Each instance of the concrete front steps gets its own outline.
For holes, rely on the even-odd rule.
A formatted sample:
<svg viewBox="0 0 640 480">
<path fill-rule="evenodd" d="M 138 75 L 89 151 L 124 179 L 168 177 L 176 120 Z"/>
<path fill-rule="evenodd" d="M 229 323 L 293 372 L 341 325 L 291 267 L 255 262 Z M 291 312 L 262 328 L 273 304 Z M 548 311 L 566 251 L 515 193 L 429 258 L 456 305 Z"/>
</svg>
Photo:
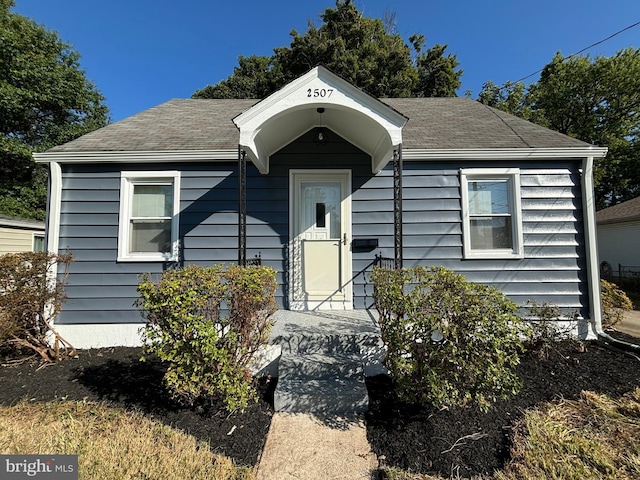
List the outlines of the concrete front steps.
<svg viewBox="0 0 640 480">
<path fill-rule="evenodd" d="M 365 383 L 365 374 L 376 374 L 381 367 L 379 363 L 382 347 L 377 326 L 369 314 L 356 311 L 350 313 L 344 312 L 340 314 L 279 311 L 274 316 L 275 323 L 272 343 L 280 346 L 281 354 L 278 365 L 278 382 L 274 396 L 274 407 L 277 412 L 298 412 L 322 414 L 360 413 L 368 410 L 368 395 Z"/>
</svg>

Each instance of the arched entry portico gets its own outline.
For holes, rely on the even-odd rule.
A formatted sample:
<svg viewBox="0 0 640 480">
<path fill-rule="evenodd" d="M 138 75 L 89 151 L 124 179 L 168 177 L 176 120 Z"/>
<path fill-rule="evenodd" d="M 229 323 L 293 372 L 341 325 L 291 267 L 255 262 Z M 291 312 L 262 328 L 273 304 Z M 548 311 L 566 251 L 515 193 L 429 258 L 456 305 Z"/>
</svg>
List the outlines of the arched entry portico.
<svg viewBox="0 0 640 480">
<path fill-rule="evenodd" d="M 251 161 L 261 174 L 269 174 L 271 156 L 304 134 L 319 128 L 334 132 L 370 157 L 372 174 L 379 172 L 390 160 L 394 160 L 394 191 L 396 264 L 401 257 L 401 157 L 402 129 L 407 120 L 404 116 L 320 66 L 300 77 L 235 118 L 234 122 L 240 131 L 239 142 L 239 264 L 246 264 L 246 160 Z M 314 167 L 301 158 L 299 168 L 291 172 L 289 190 L 290 199 L 289 222 L 289 258 L 287 275 L 290 307 L 298 309 L 351 309 L 350 291 L 347 280 L 351 278 L 350 236 L 351 226 L 351 212 L 350 207 L 351 179 L 349 165 L 331 170 L 314 171 Z"/>
</svg>

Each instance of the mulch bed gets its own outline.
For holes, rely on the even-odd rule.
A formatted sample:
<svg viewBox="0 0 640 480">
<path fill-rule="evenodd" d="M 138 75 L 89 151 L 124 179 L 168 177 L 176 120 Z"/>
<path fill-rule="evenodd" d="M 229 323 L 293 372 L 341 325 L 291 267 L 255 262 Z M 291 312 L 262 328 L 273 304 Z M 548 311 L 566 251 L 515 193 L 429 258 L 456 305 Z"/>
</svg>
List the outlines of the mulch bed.
<svg viewBox="0 0 640 480">
<path fill-rule="evenodd" d="M 533 352 L 522 356 L 518 372 L 525 385 L 518 395 L 494 405 L 484 414 L 472 408 L 453 408 L 441 410 L 404 404 L 395 397 L 391 380 L 385 376 L 372 377 L 368 381 L 370 396 L 370 411 L 366 414 L 368 439 L 373 450 L 386 465 L 400 468 L 418 473 L 437 473 L 449 477 L 489 474 L 503 467 L 509 456 L 512 427 L 524 410 L 557 398 L 576 399 L 582 390 L 589 390 L 610 395 L 616 398 L 640 385 L 640 361 L 619 351 L 614 351 L 595 343 L 590 343 L 583 354 L 570 345 L 560 346 L 546 358 L 538 358 Z"/>
<path fill-rule="evenodd" d="M 383 464 L 422 473 L 439 473 L 444 476 L 488 474 L 502 467 L 508 458 L 513 424 L 525 409 L 559 398 L 577 398 L 582 390 L 591 390 L 617 397 L 640 386 L 640 361 L 625 354 L 593 343 L 587 345 L 586 352 L 579 352 L 570 346 L 561 346 L 547 358 L 539 358 L 533 354 L 524 355 L 518 372 L 525 384 L 519 395 L 495 405 L 485 414 L 474 409 L 452 408 L 443 410 L 404 404 L 395 397 L 392 383 L 386 375 L 367 379 L 370 396 L 370 411 L 366 414 L 367 436 L 373 450 Z M 22 399 L 41 402 L 57 399 L 106 401 L 121 407 L 136 409 L 151 417 L 209 442 L 213 450 L 228 456 L 243 465 L 255 465 L 263 449 L 273 412 L 274 381 L 259 383 L 260 400 L 244 413 L 229 415 L 220 404 L 190 408 L 183 407 L 172 401 L 162 385 L 163 366 L 156 360 L 139 363 L 140 348 L 117 348 L 81 351 L 79 358 L 40 368 L 37 362 L 0 368 L 0 404 L 11 405 Z"/>
<path fill-rule="evenodd" d="M 273 393 L 276 382 L 263 380 L 258 383 L 260 399 L 256 404 L 251 404 L 244 413 L 229 414 L 223 407 L 221 402 L 189 408 L 181 406 L 172 401 L 162 383 L 164 368 L 159 360 L 151 359 L 140 363 L 141 348 L 114 348 L 79 351 L 79 357 L 39 368 L 38 361 L 27 362 L 20 365 L 0 368 L 0 405 L 11 405 L 23 399 L 35 402 L 44 402 L 54 400 L 72 400 L 105 401 L 116 406 L 138 410 L 156 420 L 179 429 L 201 440 L 208 441 L 214 451 L 232 458 L 237 464 L 252 466 L 256 464 L 262 451 L 273 413 Z"/>
</svg>

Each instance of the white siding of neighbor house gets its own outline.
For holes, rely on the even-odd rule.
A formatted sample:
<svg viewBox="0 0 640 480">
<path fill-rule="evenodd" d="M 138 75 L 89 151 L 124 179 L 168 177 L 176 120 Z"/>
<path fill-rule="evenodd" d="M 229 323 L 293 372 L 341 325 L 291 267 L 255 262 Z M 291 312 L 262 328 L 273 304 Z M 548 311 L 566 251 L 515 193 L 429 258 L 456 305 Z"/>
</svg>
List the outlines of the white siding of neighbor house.
<svg viewBox="0 0 640 480">
<path fill-rule="evenodd" d="M 621 222 L 613 224 L 602 224 L 597 226 L 598 250 L 600 262 L 606 261 L 610 264 L 615 275 L 619 264 L 626 266 L 633 266 L 640 269 L 640 220 L 626 222 Z"/>
<path fill-rule="evenodd" d="M 36 229 L 30 229 L 6 227 L 0 227 L 0 255 L 8 253 L 16 253 L 28 251 L 33 251 L 34 245 L 34 234 L 44 235 L 44 229 L 34 230 Z"/>
</svg>

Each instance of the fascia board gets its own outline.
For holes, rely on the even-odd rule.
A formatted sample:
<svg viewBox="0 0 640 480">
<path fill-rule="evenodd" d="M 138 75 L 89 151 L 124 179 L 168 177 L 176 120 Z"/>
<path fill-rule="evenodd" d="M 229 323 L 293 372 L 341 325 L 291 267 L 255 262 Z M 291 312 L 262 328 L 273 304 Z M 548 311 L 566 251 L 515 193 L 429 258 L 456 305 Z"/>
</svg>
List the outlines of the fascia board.
<svg viewBox="0 0 640 480">
<path fill-rule="evenodd" d="M 188 151 L 104 151 L 82 152 L 46 152 L 33 154 L 36 163 L 49 163 L 53 162 L 64 163 L 139 163 L 170 162 L 184 162 L 191 161 L 198 162 L 221 161 L 237 161 L 237 150 L 199 151 Z"/>
<path fill-rule="evenodd" d="M 491 149 L 407 149 L 406 146 L 403 150 L 403 160 L 510 160 L 533 159 L 563 159 L 591 157 L 596 158 L 602 158 L 606 156 L 608 149 L 603 147 L 538 148 Z"/>
</svg>

